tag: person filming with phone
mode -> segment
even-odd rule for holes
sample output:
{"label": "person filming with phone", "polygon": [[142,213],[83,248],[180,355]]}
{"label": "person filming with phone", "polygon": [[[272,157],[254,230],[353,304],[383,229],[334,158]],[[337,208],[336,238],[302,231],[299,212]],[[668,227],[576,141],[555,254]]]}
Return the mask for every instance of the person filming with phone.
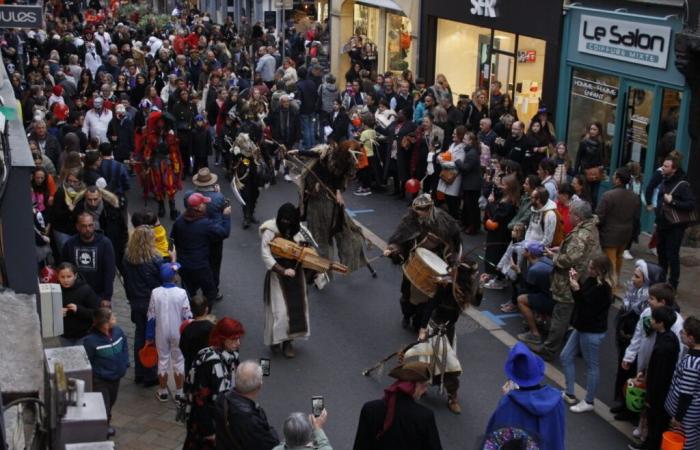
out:
{"label": "person filming with phone", "polygon": [[322,409],[319,416],[297,412],[291,413],[284,422],[283,426],[284,442],[273,448],[273,450],[301,450],[305,449],[326,450],[332,450],[330,443],[323,430],[325,424],[327,419],[327,411]]}

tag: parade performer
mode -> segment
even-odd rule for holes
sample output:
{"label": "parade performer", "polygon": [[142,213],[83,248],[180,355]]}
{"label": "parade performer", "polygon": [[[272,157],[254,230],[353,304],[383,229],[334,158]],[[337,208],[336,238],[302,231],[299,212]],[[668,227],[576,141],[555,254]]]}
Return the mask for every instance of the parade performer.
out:
{"label": "parade performer", "polygon": [[175,220],[180,215],[175,206],[175,194],[182,189],[182,164],[180,155],[178,138],[174,130],[174,125],[167,115],[159,111],[153,111],[148,115],[142,144],[136,149],[136,160],[141,163],[136,166],[142,181],[145,197],[152,193],[158,202],[158,216],[162,218],[165,214],[164,202],[166,195],[169,202],[170,216],[171,220]]}
{"label": "parade performer", "polygon": [[265,280],[264,297],[265,311],[264,344],[271,346],[272,351],[277,351],[281,348],[285,357],[292,359],[295,355],[291,340],[299,338],[307,338],[310,334],[308,304],[305,272],[297,260],[275,257],[270,246],[271,241],[278,237],[301,244],[311,244],[313,240],[311,233],[301,224],[299,209],[290,203],[285,203],[278,210],[276,219],[271,219],[263,223],[259,229],[261,237],[261,251],[263,262],[268,270]]}
{"label": "parade performer", "polygon": [[239,133],[233,143],[232,158],[232,164],[233,178],[232,185],[237,192],[242,204],[243,216],[243,228],[248,229],[251,223],[255,224],[259,223],[254,214],[255,209],[259,193],[259,188],[265,183],[262,175],[266,172],[261,169],[261,165],[266,163],[262,160],[259,149],[256,144],[252,141],[247,133]]}
{"label": "parade performer", "polygon": [[459,379],[462,369],[456,353],[456,340],[455,325],[461,314],[471,305],[477,306],[481,303],[482,295],[479,284],[478,269],[478,263],[466,257],[462,257],[457,265],[450,268],[448,275],[442,280],[435,296],[429,300],[418,323],[420,327],[418,339],[425,342],[412,347],[403,354],[404,358],[417,357],[419,361],[428,363],[432,377],[432,384],[445,389],[448,395],[448,409],[455,414],[461,414],[461,409],[457,392],[460,384]]}
{"label": "parade performer", "polygon": [[[384,252],[384,256],[390,257],[395,264],[402,264],[408,261],[410,253],[415,247],[421,247],[431,251],[451,265],[459,260],[461,249],[460,227],[458,222],[442,209],[434,207],[431,197],[427,194],[423,194],[414,200],[406,215],[402,218],[396,230],[389,239],[387,248]],[[417,331],[420,327],[419,322],[429,298],[413,287],[406,276],[402,279],[400,304],[403,316],[402,324],[407,329],[410,325]]]}
{"label": "parade performer", "polygon": [[[335,246],[341,263],[347,266],[351,272],[368,265],[363,246],[364,238],[361,230],[347,214],[345,210],[343,195],[349,181],[354,175],[356,164],[355,155],[361,150],[358,142],[349,140],[337,145],[320,145],[310,150],[291,150],[286,153],[297,165],[302,164],[303,171],[299,180],[300,184],[302,217],[306,218],[309,229],[318,242],[318,253],[325,258],[332,259],[331,255]],[[295,155],[314,159],[307,164],[302,163]]]}

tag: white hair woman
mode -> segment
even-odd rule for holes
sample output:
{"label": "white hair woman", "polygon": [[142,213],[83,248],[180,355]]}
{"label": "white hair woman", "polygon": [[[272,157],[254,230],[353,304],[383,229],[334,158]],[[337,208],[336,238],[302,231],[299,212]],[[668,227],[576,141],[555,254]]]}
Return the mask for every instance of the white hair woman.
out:
{"label": "white hair woman", "polygon": [[327,413],[325,408],[318,417],[300,412],[291,413],[284,422],[283,426],[284,442],[273,448],[273,450],[299,450],[311,448],[318,450],[332,450],[330,443],[322,428],[327,419]]}

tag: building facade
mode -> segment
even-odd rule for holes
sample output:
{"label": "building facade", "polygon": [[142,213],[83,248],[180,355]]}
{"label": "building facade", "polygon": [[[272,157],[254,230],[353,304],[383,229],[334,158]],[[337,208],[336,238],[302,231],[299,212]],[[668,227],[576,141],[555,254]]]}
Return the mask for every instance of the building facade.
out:
{"label": "building facade", "polygon": [[437,74],[443,74],[447,78],[455,98],[462,94],[471,96],[478,89],[490,90],[493,83],[497,81],[501,83],[501,92],[508,95],[513,100],[520,118],[527,122],[544,103],[551,110],[555,104],[558,75],[562,13],[562,0],[541,0],[535,3],[498,0],[423,0],[421,13],[420,74],[431,85]]}
{"label": "building facade", "polygon": [[[685,77],[676,69],[675,34],[683,29],[682,9],[671,6],[627,3],[625,9],[619,9],[619,5],[603,4],[583,1],[566,7],[562,40],[561,68],[556,121],[560,138],[566,142],[573,158],[589,124],[596,122],[600,124],[605,146],[605,167],[608,175],[631,162],[639,164],[645,185],[668,153],[676,148],[684,153],[684,167],[688,167],[690,140],[688,129],[690,102],[690,90]],[[653,214],[643,209],[642,228],[649,232],[653,226]],[[610,187],[609,178],[603,187]]]}
{"label": "building facade", "polygon": [[331,33],[331,72],[337,77],[340,88],[344,87],[345,74],[350,67],[350,59],[347,53],[348,44],[353,36],[361,36],[364,44],[369,43],[375,46],[377,55],[376,71],[380,73],[389,72],[400,72],[407,69],[415,72],[418,65],[418,33],[420,29],[420,0],[333,0],[330,6],[329,22]]}

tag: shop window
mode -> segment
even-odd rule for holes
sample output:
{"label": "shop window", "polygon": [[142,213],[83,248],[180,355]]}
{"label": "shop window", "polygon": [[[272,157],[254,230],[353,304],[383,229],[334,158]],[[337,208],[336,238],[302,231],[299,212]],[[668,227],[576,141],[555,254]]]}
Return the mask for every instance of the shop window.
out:
{"label": "shop window", "polygon": [[619,77],[584,69],[577,68],[573,70],[571,86],[569,117],[567,132],[567,145],[573,161],[575,158],[580,142],[587,131],[588,125],[594,122],[600,123],[602,127],[602,134],[605,144],[604,163],[607,168],[610,163],[610,150],[615,134],[616,110],[619,91]]}
{"label": "shop window", "polygon": [[546,41],[526,36],[520,35],[518,39],[518,48],[515,56],[517,60],[517,69],[515,79],[515,90],[514,103],[519,119],[523,121],[528,126],[530,121],[537,113],[542,94],[542,87],[545,61],[546,47]]}
{"label": "shop window", "polygon": [[677,135],[682,97],[682,92],[677,90],[664,88],[663,93],[661,111],[655,157],[655,167],[659,167],[663,163],[663,159],[673,150],[676,148]]}
{"label": "shop window", "polygon": [[390,13],[386,13],[386,40],[385,69],[389,71],[401,72],[410,68],[410,62],[412,57],[411,22],[409,18],[401,15]]}
{"label": "shop window", "polygon": [[[487,85],[489,74],[485,73],[484,66],[488,72],[488,59],[485,64],[474,64],[474,62],[481,62],[481,45],[489,45],[492,29],[473,26],[443,19],[439,19],[438,24],[436,56],[436,74],[444,74],[452,89],[453,99],[456,103],[460,94],[465,94],[470,96],[480,87]],[[428,84],[432,84],[433,80],[428,80]],[[483,53],[487,58],[489,53]]]}
{"label": "shop window", "polygon": [[360,4],[354,4],[354,35],[365,36],[373,43],[376,44],[379,40],[379,22],[380,12],[379,8],[372,7]]}
{"label": "shop window", "polygon": [[495,30],[493,40],[493,50],[498,51],[510,53],[514,53],[515,47],[516,35],[514,34],[498,30]]}
{"label": "shop window", "polygon": [[618,167],[622,167],[631,162],[638,163],[643,170],[645,165],[647,152],[650,144],[649,137],[654,101],[654,91],[652,87],[634,86],[628,87],[626,98],[622,146]]}

